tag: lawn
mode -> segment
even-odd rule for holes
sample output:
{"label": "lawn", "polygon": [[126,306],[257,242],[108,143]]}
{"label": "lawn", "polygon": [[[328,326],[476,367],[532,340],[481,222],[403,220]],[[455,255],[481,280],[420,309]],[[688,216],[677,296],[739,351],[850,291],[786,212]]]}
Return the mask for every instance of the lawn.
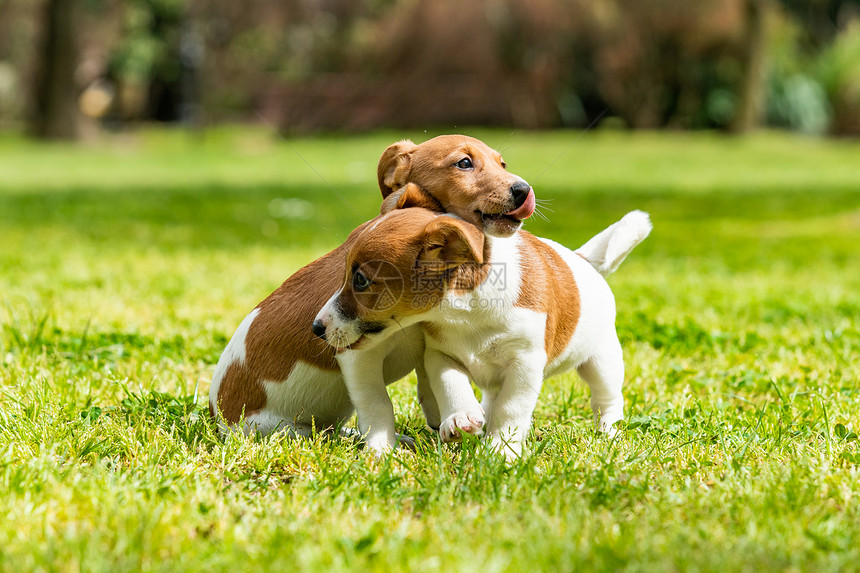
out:
{"label": "lawn", "polygon": [[509,467],[474,441],[444,447],[424,425],[411,377],[390,387],[400,429],[418,440],[418,449],[377,461],[350,439],[322,435],[300,440],[217,438],[207,422],[206,397],[216,358],[245,314],[292,272],[338,244],[354,226],[374,216],[380,199],[375,179],[376,161],[387,144],[406,136],[421,141],[434,133],[381,132],[359,136],[321,136],[280,140],[261,128],[225,128],[197,133],[151,129],[80,146],[40,145],[14,135],[0,135],[0,511],[0,571],[236,571],[240,570],[419,571],[629,570],[634,571],[835,571],[856,568],[860,555],[860,144],[764,134],[741,140],[712,134],[468,131],[502,151],[510,169],[534,185],[546,217],[528,220],[526,229],[574,248],[634,207],[651,212],[655,230],[610,279],[618,303],[618,331],[625,350],[627,421],[615,441],[593,434],[587,387],[572,373],[545,383],[526,456]]}

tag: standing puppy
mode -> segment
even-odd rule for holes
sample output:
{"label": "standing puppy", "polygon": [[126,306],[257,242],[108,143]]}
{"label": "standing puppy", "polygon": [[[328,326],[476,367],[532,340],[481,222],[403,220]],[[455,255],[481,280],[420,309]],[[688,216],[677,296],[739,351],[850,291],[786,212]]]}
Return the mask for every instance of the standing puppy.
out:
{"label": "standing puppy", "polygon": [[[344,285],[315,318],[329,344],[341,349],[359,342],[367,349],[416,324],[425,332],[424,368],[439,405],[443,440],[459,435],[458,429],[480,434],[486,413],[486,429],[494,447],[510,458],[519,455],[544,378],[575,368],[591,389],[594,415],[599,431],[612,432],[612,425],[623,418],[622,388],[624,369],[621,349],[615,330],[615,302],[603,275],[613,272],[630,251],[650,233],[651,225],[647,214],[635,210],[575,251],[523,231],[505,238],[486,236],[475,226],[458,218],[421,209],[391,212],[357,236],[347,255]],[[381,269],[396,269],[406,280],[396,303],[381,312],[364,303],[385,286],[373,279]],[[379,404],[356,404],[360,425],[372,428],[390,423],[378,414]],[[351,396],[370,392],[376,378],[347,375],[346,380]],[[483,403],[479,406],[469,385],[470,378],[483,390]]]}
{"label": "standing puppy", "polygon": [[[343,283],[346,254],[360,233],[378,224],[380,216],[358,227],[340,247],[296,272],[252,311],[239,326],[219,360],[210,389],[209,408],[223,430],[240,427],[245,433],[258,432],[265,434],[278,430],[307,434],[315,427],[321,429],[347,421],[354,411],[334,349],[314,336],[309,327],[317,312]],[[453,213],[495,236],[509,236],[519,229],[522,219],[534,210],[534,195],[528,183],[507,171],[500,155],[479,140],[458,134],[434,138],[418,145],[405,140],[392,145],[381,156],[377,171],[383,198],[382,213],[417,206]],[[429,425],[439,427],[439,412],[423,369],[424,336],[418,327],[398,329],[365,358],[366,369],[354,375],[371,377],[388,404],[379,411],[391,430],[367,436],[370,446],[379,452],[396,445],[393,410],[383,387],[416,369],[418,381],[418,395]],[[360,393],[352,398],[369,405],[377,400],[376,394]],[[347,360],[355,354],[346,350],[341,357]]]}

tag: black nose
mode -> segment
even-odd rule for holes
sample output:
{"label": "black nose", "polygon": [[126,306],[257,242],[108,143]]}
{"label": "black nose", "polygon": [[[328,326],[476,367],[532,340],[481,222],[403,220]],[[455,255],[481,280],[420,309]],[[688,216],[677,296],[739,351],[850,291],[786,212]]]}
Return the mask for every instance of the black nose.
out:
{"label": "black nose", "polygon": [[326,336],[326,328],[321,321],[315,320],[312,325],[312,332],[318,337],[325,340]]}
{"label": "black nose", "polygon": [[510,187],[511,194],[516,208],[520,207],[526,200],[529,194],[531,187],[526,181],[518,181]]}

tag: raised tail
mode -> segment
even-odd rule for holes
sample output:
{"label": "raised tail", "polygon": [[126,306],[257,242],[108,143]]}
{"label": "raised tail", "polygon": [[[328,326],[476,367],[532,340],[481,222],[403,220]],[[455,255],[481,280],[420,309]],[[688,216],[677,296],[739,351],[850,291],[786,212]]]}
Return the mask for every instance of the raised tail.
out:
{"label": "raised tail", "polygon": [[621,220],[614,223],[593,237],[574,252],[585,258],[602,276],[607,276],[616,270],[630,252],[643,240],[649,235],[652,225],[648,214],[639,210],[628,212]]}

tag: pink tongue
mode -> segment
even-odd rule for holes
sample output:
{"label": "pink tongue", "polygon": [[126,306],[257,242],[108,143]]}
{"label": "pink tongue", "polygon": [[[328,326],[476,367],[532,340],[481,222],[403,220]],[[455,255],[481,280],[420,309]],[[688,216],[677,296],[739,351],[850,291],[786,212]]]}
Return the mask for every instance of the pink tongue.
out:
{"label": "pink tongue", "polygon": [[523,220],[529,217],[534,213],[535,207],[535,195],[533,189],[530,188],[527,198],[523,204],[515,210],[506,213],[504,214],[518,219]]}

